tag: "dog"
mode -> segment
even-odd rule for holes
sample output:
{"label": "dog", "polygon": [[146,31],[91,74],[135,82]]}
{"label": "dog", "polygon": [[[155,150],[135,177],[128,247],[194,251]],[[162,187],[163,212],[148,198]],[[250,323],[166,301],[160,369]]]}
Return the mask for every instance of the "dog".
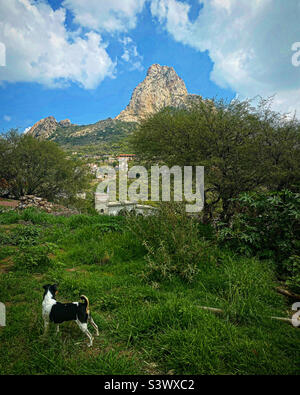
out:
{"label": "dog", "polygon": [[81,330],[89,339],[89,347],[93,346],[93,337],[88,328],[88,323],[90,323],[96,331],[96,336],[99,336],[98,326],[95,323],[91,316],[89,308],[89,301],[87,297],[83,295],[80,298],[84,303],[75,302],[71,303],[60,303],[56,301],[57,288],[57,284],[52,285],[48,284],[44,286],[43,285],[44,291],[42,306],[42,314],[44,321],[44,336],[47,333],[50,321],[57,325],[56,333],[59,333],[59,324],[68,321],[75,321]]}

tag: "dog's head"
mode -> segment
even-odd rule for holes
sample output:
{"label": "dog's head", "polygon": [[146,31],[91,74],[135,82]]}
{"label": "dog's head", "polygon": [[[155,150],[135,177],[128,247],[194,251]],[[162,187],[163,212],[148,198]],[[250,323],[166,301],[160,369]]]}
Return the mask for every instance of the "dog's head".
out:
{"label": "dog's head", "polygon": [[48,290],[51,294],[53,299],[55,299],[56,294],[58,293],[57,288],[57,284],[52,284],[54,285],[49,284],[45,285],[43,287],[45,291],[44,294],[44,298],[45,296],[48,292]]}

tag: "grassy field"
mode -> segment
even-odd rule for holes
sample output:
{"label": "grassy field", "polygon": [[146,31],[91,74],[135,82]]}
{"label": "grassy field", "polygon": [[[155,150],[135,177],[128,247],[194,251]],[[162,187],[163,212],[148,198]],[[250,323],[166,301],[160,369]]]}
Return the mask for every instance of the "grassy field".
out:
{"label": "grassy field", "polygon": [[[279,295],[273,290],[277,283],[271,265],[254,259],[247,259],[221,249],[211,240],[202,239],[203,253],[196,279],[191,284],[176,276],[169,280],[157,281],[151,280],[144,274],[147,264],[145,248],[122,217],[118,218],[79,215],[68,218],[56,217],[30,210],[19,213],[13,211],[0,213],[0,301],[7,305],[7,326],[0,329],[0,374],[211,374],[270,374],[283,375],[299,373],[300,359],[300,331],[286,323],[270,320],[271,316],[291,316],[290,305],[285,297]],[[93,348],[87,348],[88,341],[74,322],[62,324],[58,336],[52,326],[47,337],[43,338],[43,325],[41,310],[43,291],[42,286],[48,283],[59,283],[58,301],[78,301],[81,294],[87,295],[90,301],[92,315],[99,328],[100,336],[95,338]],[[201,309],[200,305],[223,309],[225,314],[216,314]]]}

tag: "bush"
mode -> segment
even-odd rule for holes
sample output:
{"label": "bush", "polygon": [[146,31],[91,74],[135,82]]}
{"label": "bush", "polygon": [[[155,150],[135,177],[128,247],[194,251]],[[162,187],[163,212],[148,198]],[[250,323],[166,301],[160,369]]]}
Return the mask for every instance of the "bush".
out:
{"label": "bush", "polygon": [[55,263],[51,260],[50,254],[53,254],[57,249],[57,245],[50,243],[45,243],[44,245],[32,246],[26,246],[22,247],[14,259],[15,265],[15,270],[27,272],[27,273],[42,272],[46,271],[52,265]]}
{"label": "bush", "polygon": [[16,198],[27,195],[36,195],[51,200],[56,199],[58,195],[62,194],[71,197],[88,187],[90,177],[87,169],[82,162],[73,158],[70,159],[65,151],[52,141],[43,141],[35,138],[27,134],[20,134],[16,131],[12,130],[6,134],[0,134],[0,186],[5,187],[6,195],[10,195]]}
{"label": "bush", "polygon": [[294,269],[291,269],[291,263],[287,264],[286,262],[290,262],[291,257],[296,254],[299,249],[300,213],[300,194],[295,193],[285,190],[285,191],[269,193],[246,193],[234,200],[238,207],[238,213],[234,216],[230,227],[221,227],[218,234],[219,240],[222,244],[226,244],[231,248],[239,252],[248,256],[256,256],[263,259],[273,259],[276,263],[277,269],[280,275],[294,273]]}
{"label": "bush", "polygon": [[205,242],[203,242],[203,237],[206,233],[211,238],[211,229],[201,226],[193,219],[186,214],[184,206],[177,204],[162,204],[156,215],[143,218],[128,218],[129,226],[131,230],[146,249],[146,260],[148,264],[147,269],[144,273],[145,277],[153,280],[170,279],[175,275],[189,282],[194,280],[199,271],[200,265],[205,247]]}

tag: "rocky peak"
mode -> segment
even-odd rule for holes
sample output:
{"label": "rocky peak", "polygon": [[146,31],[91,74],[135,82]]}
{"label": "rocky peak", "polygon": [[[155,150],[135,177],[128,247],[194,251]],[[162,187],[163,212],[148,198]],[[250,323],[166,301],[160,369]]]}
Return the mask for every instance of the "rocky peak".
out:
{"label": "rocky peak", "polygon": [[138,122],[142,119],[168,106],[172,106],[177,107],[185,103],[188,96],[188,92],[184,82],[176,73],[173,67],[163,66],[158,64],[154,64],[149,67],[146,78],[137,87],[134,91],[130,102],[126,109],[119,114],[116,119],[129,122]]}
{"label": "rocky peak", "polygon": [[43,119],[39,121],[29,130],[28,134],[33,136],[33,137],[46,139],[51,136],[51,135],[57,128],[58,124],[56,120],[53,116],[49,116],[49,117]]}
{"label": "rocky peak", "polygon": [[149,67],[147,72],[147,76],[154,76],[159,74],[163,74],[166,73],[171,72],[175,74],[177,74],[176,73],[173,67],[166,66],[162,66],[158,64],[154,64]]}
{"label": "rocky peak", "polygon": [[97,133],[101,130],[104,134],[104,131],[114,129],[119,133],[123,126],[126,130],[127,126],[115,121],[133,122],[136,123],[168,106],[173,107],[187,107],[198,99],[202,100],[201,96],[188,94],[184,81],[179,77],[173,67],[163,66],[154,63],[148,70],[145,78],[135,89],[132,95],[129,105],[113,120],[110,118],[106,120],[98,122],[92,125],[88,125],[77,128],[69,128],[74,126],[68,118],[59,122],[52,116],[48,117],[38,122],[29,130],[28,134],[40,139],[51,139],[55,140],[58,136],[56,132],[60,129],[59,134],[74,138],[83,137],[90,134]]}
{"label": "rocky peak", "polygon": [[61,127],[68,127],[72,125],[70,120],[68,119],[67,119],[60,121],[59,124]]}
{"label": "rocky peak", "polygon": [[43,139],[47,139],[55,132],[58,127],[65,127],[72,126],[71,121],[68,119],[58,122],[57,121],[53,116],[49,116],[49,117],[43,119],[39,121],[29,130],[28,134],[33,136],[34,137]]}

